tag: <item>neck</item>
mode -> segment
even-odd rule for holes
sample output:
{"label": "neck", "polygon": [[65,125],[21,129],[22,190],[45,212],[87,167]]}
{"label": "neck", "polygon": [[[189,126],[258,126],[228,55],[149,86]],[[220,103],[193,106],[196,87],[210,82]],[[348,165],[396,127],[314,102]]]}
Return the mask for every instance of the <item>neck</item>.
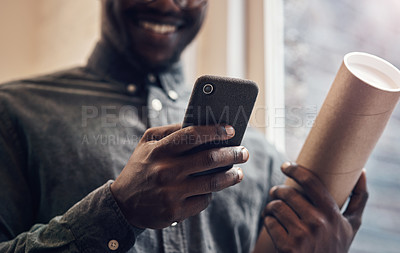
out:
{"label": "neck", "polygon": [[140,83],[147,78],[149,73],[156,75],[162,75],[167,72],[176,73],[181,73],[180,62],[169,65],[168,68],[160,69],[155,69],[147,68],[143,65],[141,65],[134,60],[127,57],[114,48],[111,44],[101,39],[97,44],[93,52],[88,61],[87,67],[99,75],[107,79],[111,79],[119,82],[128,83]]}

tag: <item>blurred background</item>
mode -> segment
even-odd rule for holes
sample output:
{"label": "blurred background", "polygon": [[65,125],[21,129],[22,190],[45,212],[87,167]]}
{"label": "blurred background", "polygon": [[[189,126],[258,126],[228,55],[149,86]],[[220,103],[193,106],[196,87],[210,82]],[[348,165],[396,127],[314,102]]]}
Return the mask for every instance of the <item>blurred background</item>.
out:
{"label": "blurred background", "polygon": [[[210,74],[235,76],[256,80],[261,90],[251,124],[266,134],[267,138],[291,159],[295,159],[310,129],[345,54],[352,51],[363,51],[382,57],[400,68],[400,2],[396,0],[259,0],[210,0],[209,15],[201,34],[185,53],[184,62],[188,86],[201,74]],[[99,36],[99,1],[65,0],[1,0],[0,5],[0,82],[36,75],[84,64]],[[400,110],[399,105],[366,166],[370,198],[365,212],[363,225],[356,237],[350,252],[354,253],[399,252],[400,246],[400,145]]]}
{"label": "blurred background", "polygon": [[[345,54],[354,51],[361,51],[374,54],[387,60],[399,68],[400,64],[400,0],[385,0],[381,1],[369,0],[286,0],[284,9],[285,23],[285,84],[286,90],[285,103],[287,108],[292,108],[292,112],[288,110],[286,126],[286,150],[290,158],[294,159],[297,155],[309,130],[308,123],[320,108]],[[355,239],[350,252],[355,253],[364,253],[383,252],[392,253],[399,252],[400,244],[400,106],[398,105],[382,136],[374,150],[366,166],[370,197],[363,218],[363,224]],[[300,128],[298,124],[292,124],[288,116],[296,112],[300,113],[304,123]]]}

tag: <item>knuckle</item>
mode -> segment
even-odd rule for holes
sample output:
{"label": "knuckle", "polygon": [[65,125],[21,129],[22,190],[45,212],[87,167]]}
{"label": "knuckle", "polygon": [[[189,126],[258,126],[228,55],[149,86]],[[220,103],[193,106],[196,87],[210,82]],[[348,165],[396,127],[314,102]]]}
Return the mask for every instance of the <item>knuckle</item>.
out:
{"label": "knuckle", "polygon": [[198,214],[202,211],[206,209],[209,205],[211,201],[212,197],[212,193],[208,193],[210,194],[206,194],[193,197],[191,200],[184,205],[184,208],[181,208],[182,212],[179,217],[179,218],[184,219]]}
{"label": "knuckle", "polygon": [[320,231],[324,231],[327,230],[328,224],[328,222],[322,217],[314,216],[314,217],[311,222],[310,225],[313,231],[317,232],[318,234]]}
{"label": "knuckle", "polygon": [[168,180],[166,180],[163,172],[159,172],[156,174],[155,181],[156,185],[160,187],[164,186]]}
{"label": "knuckle", "polygon": [[220,183],[217,177],[215,176],[214,176],[210,178],[209,183],[209,188],[211,192],[214,192],[219,190],[220,184]]}
{"label": "knuckle", "polygon": [[338,224],[342,218],[342,215],[339,209],[336,210],[338,211],[333,210],[327,211],[325,213],[325,217],[324,215],[323,222],[324,228],[329,228],[327,227],[331,224]]}
{"label": "knuckle", "polygon": [[328,224],[327,220],[321,217],[316,217],[315,222],[316,225],[321,228],[325,228],[323,229],[327,228],[327,224]]}
{"label": "knuckle", "polygon": [[314,176],[311,174],[309,174],[301,178],[300,179],[299,181],[304,185],[314,185],[316,184],[316,180]]}
{"label": "knuckle", "polygon": [[[289,175],[293,175],[296,170],[297,170],[299,166],[297,164],[293,163],[290,163],[289,161],[289,166],[285,168],[285,173]],[[281,165],[282,166],[283,166],[288,163],[286,162]]]}
{"label": "knuckle", "polygon": [[152,134],[152,128],[147,129],[144,133],[143,138],[146,139],[146,137],[153,135]]}
{"label": "knuckle", "polygon": [[192,126],[185,128],[185,131],[183,133],[184,135],[189,136],[195,136],[199,135],[199,131],[196,127]]}
{"label": "knuckle", "polygon": [[208,168],[214,168],[218,162],[218,155],[217,151],[209,151],[205,157],[204,161],[204,165]]}
{"label": "knuckle", "polygon": [[157,143],[148,143],[149,147],[148,155],[147,156],[149,160],[154,161],[152,160],[157,160],[164,152],[164,146],[159,142],[155,142]]}
{"label": "knuckle", "polygon": [[274,220],[275,219],[269,216],[267,216],[264,221],[264,224],[269,228],[267,229],[273,230],[275,229],[277,224]]}
{"label": "knuckle", "polygon": [[215,125],[213,129],[214,129],[213,136],[217,139],[221,138],[222,137],[226,136],[226,132],[225,127],[220,125]]}
{"label": "knuckle", "polygon": [[277,213],[281,212],[284,207],[285,204],[284,203],[282,200],[274,200],[270,202],[267,207],[267,211],[273,213]]}
{"label": "knuckle", "polygon": [[166,173],[166,169],[165,169],[161,166],[159,165],[155,167],[155,177],[154,175],[155,182],[157,186],[165,186],[168,182],[168,173]]}
{"label": "knuckle", "polygon": [[154,130],[153,128],[150,128],[146,130],[142,138],[143,141],[147,142],[153,140]]}
{"label": "knuckle", "polygon": [[156,150],[154,150],[153,148],[151,149],[147,152],[146,159],[147,161],[151,162],[157,160],[158,156],[159,156],[159,152]]}
{"label": "knuckle", "polygon": [[156,183],[159,186],[165,186],[170,184],[173,176],[175,174],[171,171],[172,170],[161,165],[160,165],[156,167],[156,173],[155,171],[156,177],[155,175]]}
{"label": "knuckle", "polygon": [[241,148],[231,148],[231,152],[233,161],[233,163],[237,163],[242,161],[243,160],[242,158],[243,154],[242,156]]}
{"label": "knuckle", "polygon": [[179,127],[174,126],[176,125],[169,125],[169,127],[168,128],[164,128],[162,131],[161,136],[168,136],[173,133],[177,131],[177,129],[181,128]]}
{"label": "knuckle", "polygon": [[207,208],[209,205],[212,199],[212,195],[211,193],[209,194],[203,195],[205,196],[201,199],[199,207],[200,210],[198,211],[201,211]]}
{"label": "knuckle", "polygon": [[192,127],[188,127],[181,129],[177,135],[176,135],[169,141],[173,142],[168,144],[178,145],[183,144],[187,144],[190,140],[190,132]]}
{"label": "knuckle", "polygon": [[236,168],[232,168],[226,172],[225,175],[225,179],[230,186],[234,185],[240,181],[239,176],[237,172],[237,170]]}
{"label": "knuckle", "polygon": [[187,128],[187,134],[192,135],[198,135],[199,133],[199,128],[194,126],[191,126]]}
{"label": "knuckle", "polygon": [[306,238],[310,238],[309,231],[307,230],[303,227],[300,227],[296,229],[293,235],[293,240],[294,238],[295,245],[301,245],[308,239]]}
{"label": "knuckle", "polygon": [[295,193],[294,191],[295,191],[294,189],[287,187],[277,187],[275,191],[276,196],[280,199],[287,200],[291,200],[293,197]]}

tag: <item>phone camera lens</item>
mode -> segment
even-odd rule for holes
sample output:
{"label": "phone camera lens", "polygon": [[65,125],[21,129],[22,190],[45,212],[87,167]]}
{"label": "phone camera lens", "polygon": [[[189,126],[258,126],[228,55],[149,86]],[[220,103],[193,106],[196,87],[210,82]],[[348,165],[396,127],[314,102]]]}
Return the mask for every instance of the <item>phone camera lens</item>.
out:
{"label": "phone camera lens", "polygon": [[203,87],[203,92],[208,95],[212,93],[214,89],[213,85],[211,84],[205,84]]}

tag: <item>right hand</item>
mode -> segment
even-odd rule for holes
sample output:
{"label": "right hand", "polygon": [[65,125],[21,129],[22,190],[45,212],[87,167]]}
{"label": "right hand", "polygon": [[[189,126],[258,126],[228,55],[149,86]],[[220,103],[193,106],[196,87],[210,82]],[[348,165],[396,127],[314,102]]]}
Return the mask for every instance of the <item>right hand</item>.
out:
{"label": "right hand", "polygon": [[227,171],[199,176],[191,176],[191,174],[206,171],[210,169],[246,162],[249,156],[248,150],[243,147],[226,147],[207,150],[185,155],[190,150],[206,142],[231,139],[234,135],[234,129],[230,126],[192,126],[181,129],[181,125],[172,125],[161,127],[151,128],[146,131],[122,172],[111,186],[111,191],[123,213],[131,225],[141,228],[149,228],[158,229],[170,226],[174,222],[179,222],[202,211],[209,205],[213,193],[239,183],[243,177],[243,171],[239,168],[233,167]]}

